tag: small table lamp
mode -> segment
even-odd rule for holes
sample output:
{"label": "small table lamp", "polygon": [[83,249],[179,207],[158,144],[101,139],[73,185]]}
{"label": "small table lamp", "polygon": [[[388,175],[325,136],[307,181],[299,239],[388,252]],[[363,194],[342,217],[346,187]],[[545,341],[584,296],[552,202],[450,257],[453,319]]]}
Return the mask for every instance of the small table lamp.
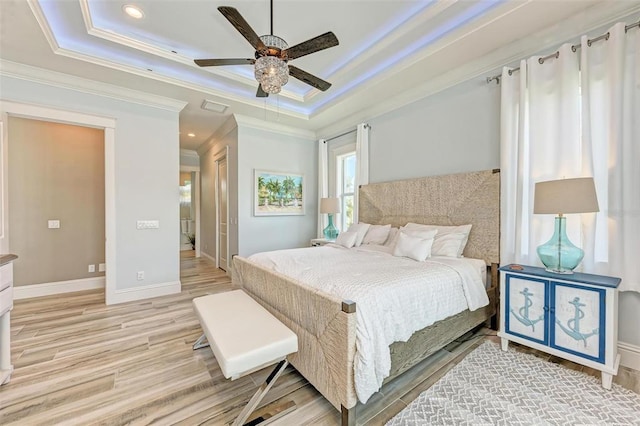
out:
{"label": "small table lamp", "polygon": [[320,201],[320,213],[324,214],[328,214],[328,223],[327,227],[323,231],[324,235],[327,240],[335,240],[339,233],[337,229],[333,223],[333,214],[340,213],[340,199],[336,197],[332,197],[330,198],[322,198]]}
{"label": "small table lamp", "polygon": [[534,214],[556,214],[554,234],[550,240],[536,249],[540,259],[545,266],[547,271],[562,274],[571,274],[583,258],[584,254],[583,250],[571,243],[566,234],[566,219],[562,214],[598,212],[599,210],[593,178],[578,178],[539,182],[535,184],[534,205]]}

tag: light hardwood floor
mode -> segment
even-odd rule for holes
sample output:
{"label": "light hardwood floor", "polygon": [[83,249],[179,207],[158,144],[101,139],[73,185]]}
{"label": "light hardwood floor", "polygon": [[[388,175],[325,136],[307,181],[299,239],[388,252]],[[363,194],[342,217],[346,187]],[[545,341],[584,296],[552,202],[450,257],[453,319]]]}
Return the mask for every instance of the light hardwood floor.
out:
{"label": "light hardwood floor", "polygon": [[[103,291],[88,291],[15,302],[11,323],[12,337],[12,360],[16,369],[9,384],[0,387],[0,425],[75,424],[139,425],[152,423],[193,425],[198,424],[217,425],[230,423],[271,369],[266,369],[232,382],[224,379],[210,349],[192,350],[191,345],[202,333],[190,303],[194,297],[232,289],[231,280],[205,259],[194,259],[192,251],[182,252],[181,265],[182,292],[175,295],[105,307]],[[442,376],[468,353],[493,334],[490,330],[482,329],[449,345],[373,396],[366,408],[358,407],[359,424],[375,425],[383,424]],[[273,411],[287,401],[295,401],[298,409],[273,423],[283,425],[339,425],[339,413],[292,368],[288,368],[265,398],[263,408],[255,414]],[[622,369],[615,381],[640,393],[640,372]],[[575,369],[583,367],[558,359],[550,359]],[[533,351],[539,356],[549,359],[548,355]]]}

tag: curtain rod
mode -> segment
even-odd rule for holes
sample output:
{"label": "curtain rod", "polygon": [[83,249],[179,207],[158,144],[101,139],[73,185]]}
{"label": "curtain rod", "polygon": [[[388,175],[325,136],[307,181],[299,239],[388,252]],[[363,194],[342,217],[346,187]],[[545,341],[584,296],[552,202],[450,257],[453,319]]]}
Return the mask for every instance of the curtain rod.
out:
{"label": "curtain rod", "polygon": [[[606,33],[592,39],[588,39],[587,44],[589,47],[595,42],[602,40],[608,40],[610,36],[609,32]],[[539,64],[543,64],[547,59],[556,58],[556,60],[559,56],[559,51],[556,52],[538,59]],[[496,84],[500,84],[501,74],[500,74],[489,77],[486,78],[486,83],[488,84],[495,80]],[[640,27],[640,20],[638,22],[625,26],[625,33],[629,30],[635,27]],[[576,52],[580,47],[581,49],[581,44],[571,45],[571,51]],[[520,70],[520,67],[516,67],[509,70],[507,74],[511,75],[515,72]]]}
{"label": "curtain rod", "polygon": [[[356,129],[353,129],[340,134],[324,140],[326,141],[324,142],[328,142],[330,141],[341,137],[357,131],[357,127]],[[365,127],[370,129],[371,127],[370,125],[365,123]]]}

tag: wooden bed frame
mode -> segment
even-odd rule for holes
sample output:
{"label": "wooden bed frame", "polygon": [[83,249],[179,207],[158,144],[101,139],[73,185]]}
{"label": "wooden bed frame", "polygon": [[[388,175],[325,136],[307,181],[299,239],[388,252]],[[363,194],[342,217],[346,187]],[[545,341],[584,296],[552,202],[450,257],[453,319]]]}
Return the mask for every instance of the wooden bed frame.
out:
{"label": "wooden bed frame", "polygon": [[[466,310],[414,333],[407,342],[396,342],[390,346],[392,363],[390,375],[383,383],[393,379],[460,336],[496,316],[499,250],[499,170],[485,171],[423,178],[361,186],[359,192],[360,222],[401,226],[409,222],[443,225],[473,224],[464,256],[483,259],[491,269],[491,284],[487,291],[490,299],[489,305],[473,312]],[[356,304],[308,287],[293,279],[250,262],[237,255],[233,261],[233,279],[235,284],[240,285],[275,316],[298,335],[299,351],[289,358],[292,365],[337,409],[342,412],[342,425],[355,425],[357,397],[355,392],[353,367],[355,354]]]}

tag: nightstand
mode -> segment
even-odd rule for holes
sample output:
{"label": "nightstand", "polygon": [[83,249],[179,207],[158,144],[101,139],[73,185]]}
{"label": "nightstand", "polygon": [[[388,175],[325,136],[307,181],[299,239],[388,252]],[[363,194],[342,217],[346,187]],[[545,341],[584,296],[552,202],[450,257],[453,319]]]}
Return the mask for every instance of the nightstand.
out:
{"label": "nightstand", "polygon": [[310,244],[311,247],[314,247],[323,246],[328,243],[334,242],[336,241],[331,241],[324,238],[317,238],[315,239],[311,239]]}
{"label": "nightstand", "polygon": [[506,351],[510,340],[574,362],[602,371],[602,386],[607,389],[611,389],[612,377],[617,374],[620,358],[617,352],[617,331],[618,287],[621,282],[620,278],[581,273],[567,274],[559,274],[548,272],[543,268],[520,265],[508,265],[501,268],[500,330],[497,335],[502,338],[502,349]]}

